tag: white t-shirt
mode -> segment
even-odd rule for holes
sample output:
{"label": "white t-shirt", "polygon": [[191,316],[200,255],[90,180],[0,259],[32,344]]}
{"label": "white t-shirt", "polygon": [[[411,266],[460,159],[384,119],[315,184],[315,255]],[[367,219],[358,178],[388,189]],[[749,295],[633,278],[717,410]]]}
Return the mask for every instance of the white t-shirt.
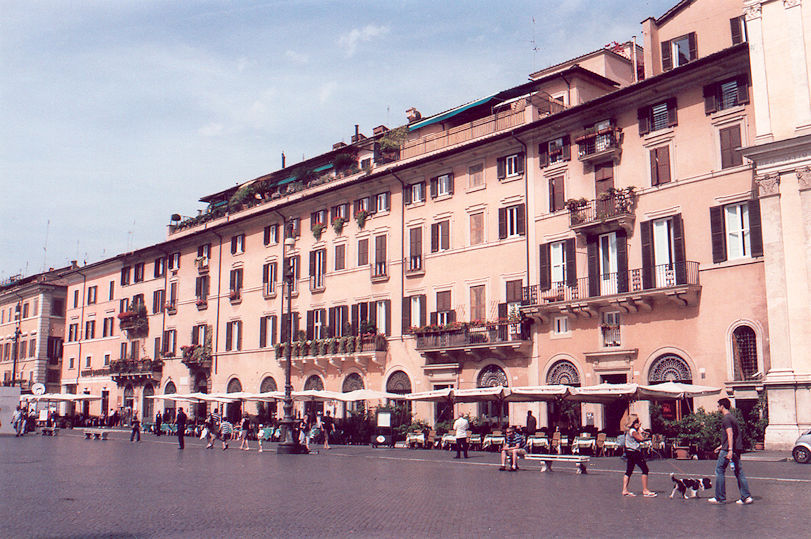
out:
{"label": "white t-shirt", "polygon": [[464,417],[459,417],[454,423],[453,427],[455,431],[456,438],[465,438],[468,436],[469,424],[468,420]]}

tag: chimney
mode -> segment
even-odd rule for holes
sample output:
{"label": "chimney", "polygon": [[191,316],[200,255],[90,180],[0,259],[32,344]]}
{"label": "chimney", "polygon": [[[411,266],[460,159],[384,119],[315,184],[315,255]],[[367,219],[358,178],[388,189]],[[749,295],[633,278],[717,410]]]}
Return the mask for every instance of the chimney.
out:
{"label": "chimney", "polygon": [[77,260],[72,260],[71,263],[71,268],[73,269],[77,269],[78,267]]}
{"label": "chimney", "polygon": [[350,142],[355,143],[366,138],[365,136],[359,133],[359,125],[355,123],[355,133],[352,137]]}
{"label": "chimney", "polygon": [[284,169],[285,167],[286,160],[284,152],[282,152],[281,155],[281,168]]}
{"label": "chimney", "polygon": [[373,133],[375,136],[384,134],[384,133],[388,131],[388,128],[384,125],[379,125],[373,129]]}
{"label": "chimney", "polygon": [[409,123],[417,121],[421,119],[422,118],[421,114],[416,108],[412,107],[406,110],[406,112],[407,118],[409,122]]}

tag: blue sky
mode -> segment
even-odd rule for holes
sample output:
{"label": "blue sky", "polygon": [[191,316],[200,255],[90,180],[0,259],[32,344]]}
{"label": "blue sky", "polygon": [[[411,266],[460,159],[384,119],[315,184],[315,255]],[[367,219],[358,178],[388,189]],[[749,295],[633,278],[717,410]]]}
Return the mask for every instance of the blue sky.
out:
{"label": "blue sky", "polygon": [[641,21],[648,16],[660,16],[678,0],[592,0],[480,2],[368,1],[94,1],[0,0],[0,216],[0,279],[68,264],[73,259],[89,263],[164,240],[170,214],[195,215],[199,197],[278,169],[284,151],[289,165],[329,150],[334,142],[348,141],[357,123],[365,134],[381,123],[393,128],[406,122],[404,110],[414,105],[426,116],[525,81],[531,72],[635,35],[642,44]]}

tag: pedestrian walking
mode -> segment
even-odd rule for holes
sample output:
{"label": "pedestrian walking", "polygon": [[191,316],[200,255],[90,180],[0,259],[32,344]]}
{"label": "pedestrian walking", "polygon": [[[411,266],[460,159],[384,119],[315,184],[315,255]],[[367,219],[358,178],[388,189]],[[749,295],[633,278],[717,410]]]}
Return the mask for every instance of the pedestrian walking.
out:
{"label": "pedestrian walking", "polygon": [[657,497],[656,493],[648,489],[648,476],[649,470],[643,454],[641,450],[640,444],[645,438],[640,431],[640,422],[637,416],[630,416],[626,426],[627,432],[625,436],[625,453],[627,458],[626,471],[623,476],[622,491],[622,495],[632,497],[636,495],[628,489],[631,476],[635,466],[638,466],[641,472],[643,492],[643,496],[648,497]]}
{"label": "pedestrian walking", "polygon": [[140,438],[141,424],[139,418],[134,414],[132,421],[132,428],[131,432],[130,443],[137,439],[137,442],[141,442]]}
{"label": "pedestrian walking", "polygon": [[213,449],[213,444],[217,436],[219,426],[217,422],[213,413],[209,413],[206,420],[204,424],[204,434],[203,438],[207,441],[206,449]]}
{"label": "pedestrian walking", "polygon": [[179,447],[179,451],[184,449],[184,440],[187,418],[181,406],[178,411],[176,416],[175,423],[177,430],[177,434]]}
{"label": "pedestrian walking", "polygon": [[159,437],[162,433],[161,432],[163,419],[162,415],[160,411],[158,411],[155,418],[155,435]]}
{"label": "pedestrian walking", "polygon": [[233,424],[225,419],[220,422],[220,436],[222,444],[222,450],[227,450],[229,446],[228,442],[231,438],[233,431]]}
{"label": "pedestrian walking", "polygon": [[21,408],[18,404],[12,416],[12,426],[15,431],[15,437],[19,437],[21,434],[21,429],[23,428],[22,421],[22,413]]}
{"label": "pedestrian walking", "polygon": [[250,450],[248,438],[250,434],[250,419],[246,413],[243,417],[241,424],[239,436],[241,441],[240,448],[241,449],[246,451]]}
{"label": "pedestrian walking", "polygon": [[327,410],[324,415],[321,419],[322,426],[322,430],[324,435],[324,449],[330,449],[329,444],[329,440],[334,431],[334,423],[329,410]]}
{"label": "pedestrian walking", "polygon": [[722,423],[721,444],[714,449],[718,454],[715,472],[715,496],[707,501],[712,504],[726,504],[725,474],[727,466],[731,467],[736,478],[740,495],[740,499],[735,502],[739,504],[749,504],[753,503],[747,480],[742,468],[740,456],[743,448],[741,430],[736,418],[730,411],[731,404],[728,398],[720,398],[718,402],[718,409],[723,414]]}
{"label": "pedestrian walking", "polygon": [[533,416],[532,411],[527,411],[526,427],[525,432],[527,436],[533,436],[537,431],[537,419]]}
{"label": "pedestrian walking", "polygon": [[308,452],[310,451],[309,444],[311,436],[311,425],[312,423],[308,414],[305,414],[302,419],[300,423],[299,432],[299,444],[304,445]]}
{"label": "pedestrian walking", "polygon": [[460,414],[454,423],[453,428],[455,432],[456,445],[456,454],[455,459],[461,458],[461,453],[464,452],[464,458],[469,458],[468,453],[468,448],[469,446],[468,441],[470,425],[466,417]]}
{"label": "pedestrian walking", "polygon": [[264,435],[264,428],[263,424],[259,424],[258,427],[257,434],[258,448],[258,452],[261,453],[263,452],[263,448],[262,443]]}

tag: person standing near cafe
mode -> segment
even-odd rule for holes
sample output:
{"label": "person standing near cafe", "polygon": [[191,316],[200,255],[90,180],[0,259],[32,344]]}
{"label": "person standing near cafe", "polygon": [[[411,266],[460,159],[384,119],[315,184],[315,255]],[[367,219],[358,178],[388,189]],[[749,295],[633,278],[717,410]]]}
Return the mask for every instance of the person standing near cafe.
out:
{"label": "person standing near cafe", "polygon": [[161,433],[162,424],[163,420],[162,415],[160,411],[158,411],[155,418],[155,435],[160,437]]}
{"label": "person standing near cafe", "polygon": [[467,418],[460,414],[454,423],[453,428],[455,432],[456,446],[456,454],[455,459],[461,458],[461,453],[464,452],[464,457],[468,459],[468,439],[470,426]]}
{"label": "person standing near cafe", "polygon": [[536,419],[533,415],[531,410],[527,412],[525,435],[529,437],[535,435],[537,428],[537,423]]}
{"label": "person standing near cafe", "polygon": [[176,416],[175,423],[177,429],[177,433],[179,448],[179,450],[184,450],[184,440],[187,418],[182,407],[180,407]]}

